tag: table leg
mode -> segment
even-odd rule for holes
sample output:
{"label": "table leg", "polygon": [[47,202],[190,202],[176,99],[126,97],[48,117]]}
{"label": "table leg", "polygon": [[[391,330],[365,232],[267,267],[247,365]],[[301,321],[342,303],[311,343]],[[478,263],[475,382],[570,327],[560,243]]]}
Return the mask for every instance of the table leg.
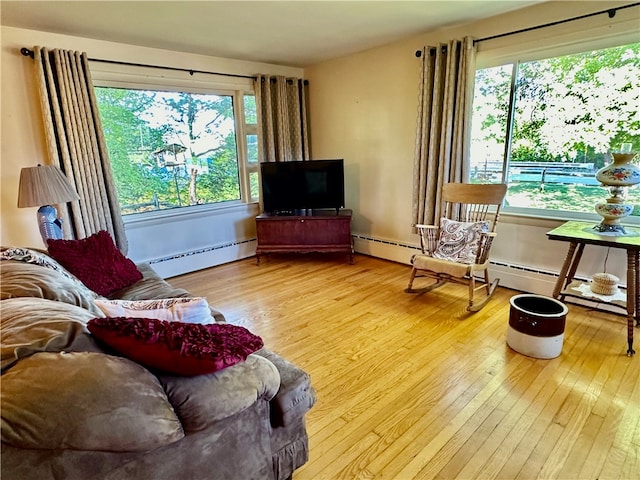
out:
{"label": "table leg", "polygon": [[634,285],[636,286],[635,307],[635,311],[633,314],[636,320],[636,327],[640,327],[640,312],[637,310],[640,310],[640,268],[638,265],[639,259],[638,261],[638,256],[640,256],[640,250],[636,250],[635,253],[635,260],[634,260],[636,276]]}
{"label": "table leg", "polygon": [[634,326],[638,297],[638,287],[637,276],[639,264],[639,253],[637,250],[627,249],[627,319],[628,345],[627,356],[632,356],[636,353],[633,347]]}
{"label": "table leg", "polygon": [[[563,264],[554,288],[553,294],[553,298],[557,299],[560,295],[560,293],[566,285],[564,285],[569,269],[572,264],[573,257],[578,243],[576,242],[570,242],[569,249]],[[575,268],[572,269],[575,275]]]}
{"label": "table leg", "polygon": [[583,253],[585,247],[585,243],[579,243],[572,263],[568,273],[564,287],[565,288],[572,282],[575,275]]}

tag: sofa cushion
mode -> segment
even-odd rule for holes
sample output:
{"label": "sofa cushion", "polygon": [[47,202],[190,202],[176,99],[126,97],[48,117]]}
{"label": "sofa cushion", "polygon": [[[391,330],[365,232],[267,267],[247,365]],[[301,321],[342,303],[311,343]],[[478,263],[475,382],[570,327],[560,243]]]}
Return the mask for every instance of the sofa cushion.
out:
{"label": "sofa cushion", "polygon": [[49,255],[56,260],[91,289],[102,296],[108,296],[113,292],[133,284],[142,278],[142,274],[137,268],[133,261],[124,256],[118,249],[107,231],[102,230],[88,237],[78,240],[63,240],[51,239],[47,240]]}
{"label": "sofa cushion", "polygon": [[436,249],[433,254],[433,258],[467,264],[474,264],[478,248],[481,233],[489,231],[489,224],[487,221],[473,222],[459,222],[442,217],[440,223],[440,233]]}
{"label": "sofa cushion", "polygon": [[91,350],[91,337],[86,330],[86,324],[95,316],[90,312],[76,306],[60,302],[37,298],[22,297],[3,300],[0,303],[0,329],[2,333],[0,351],[2,371],[20,360],[38,352],[56,352],[72,350],[78,342],[84,341]]}
{"label": "sofa cushion", "polygon": [[120,300],[96,299],[94,304],[108,317],[151,318],[160,320],[173,321],[178,321],[190,323],[208,324],[214,322],[209,306],[205,298],[199,297],[184,297],[182,298],[175,298],[148,300]]}
{"label": "sofa cushion", "polygon": [[228,324],[216,324],[203,325],[191,323],[173,322],[144,318],[114,317],[116,318],[96,318],[89,322],[88,329],[94,336],[117,352],[149,368],[171,374],[187,376],[211,373],[242,361],[250,354],[263,346],[262,339],[242,327]]}
{"label": "sofa cushion", "polygon": [[99,296],[78,280],[74,281],[55,270],[34,264],[11,260],[0,262],[0,299],[6,299],[20,297],[30,297],[47,299],[62,302],[81,307],[92,312],[94,316],[103,316],[102,312],[93,301]]}
{"label": "sofa cushion", "polygon": [[2,247],[0,254],[0,260],[11,260],[23,262],[29,264],[36,265],[55,271],[61,276],[65,277],[69,280],[81,286],[86,286],[76,277],[67,270],[50,256],[38,250],[19,247]]}
{"label": "sofa cushion", "polygon": [[2,376],[2,390],[0,394],[2,402],[2,441],[17,447],[41,449],[67,449],[123,452],[128,451],[145,451],[175,442],[184,436],[184,432],[157,378],[142,367],[126,359],[99,353],[82,352],[68,353],[46,353],[36,354],[21,361]]}
{"label": "sofa cushion", "polygon": [[258,355],[249,355],[245,361],[211,374],[189,377],[181,377],[160,375],[160,380],[164,387],[168,397],[182,423],[184,430],[189,433],[202,430],[225,418],[229,417],[249,407],[259,399],[271,400],[278,391],[280,383],[280,375],[272,363]]}

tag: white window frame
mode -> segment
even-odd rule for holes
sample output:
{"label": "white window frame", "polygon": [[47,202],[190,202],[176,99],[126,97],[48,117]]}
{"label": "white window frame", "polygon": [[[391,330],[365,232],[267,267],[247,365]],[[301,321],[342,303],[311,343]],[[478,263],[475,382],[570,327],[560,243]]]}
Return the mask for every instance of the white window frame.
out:
{"label": "white window frame", "polygon": [[[244,150],[243,154],[245,159],[243,163],[244,165],[245,173],[242,177],[245,184],[243,188],[246,193],[246,197],[249,203],[259,203],[260,194],[256,197],[251,197],[250,180],[251,173],[257,173],[259,176],[260,166],[259,158],[257,162],[250,162],[248,152],[248,136],[253,135],[259,136],[258,123],[248,124],[245,117],[244,100],[244,96],[251,96],[256,97],[254,90],[250,92],[244,92],[242,99],[242,103],[241,107],[242,113],[242,119],[244,132],[242,145]],[[259,122],[259,116],[257,111],[256,114],[256,122]]]}
{"label": "white window frame", "polygon": [[252,78],[238,77],[199,73],[192,75],[186,72],[155,68],[90,61],[90,68],[94,87],[106,87],[145,90],[156,90],[203,94],[233,96],[236,144],[238,163],[240,199],[232,201],[180,207],[181,208],[129,214],[122,217],[126,225],[149,221],[156,222],[178,215],[200,215],[205,212],[218,212],[223,214],[228,210],[234,210],[243,205],[257,204],[259,200],[251,198],[249,186],[249,173],[255,169],[248,162],[246,138],[247,132],[244,111],[244,95],[255,95]]}
{"label": "white window frame", "polygon": [[[640,31],[637,27],[637,12],[634,8],[627,11],[618,11],[617,15],[624,18],[613,22],[613,26],[594,17],[593,22],[586,26],[581,26],[578,21],[553,30],[545,29],[504,37],[479,44],[476,59],[476,71],[478,70],[510,64],[514,65],[512,76],[517,74],[517,66],[521,63],[625,45],[640,42]],[[506,216],[512,216],[561,220],[600,221],[601,217],[595,213],[566,211],[505,206],[500,213]],[[640,226],[640,217],[626,217],[622,223]],[[603,186],[603,200],[610,195]],[[507,174],[503,171],[503,178]]]}

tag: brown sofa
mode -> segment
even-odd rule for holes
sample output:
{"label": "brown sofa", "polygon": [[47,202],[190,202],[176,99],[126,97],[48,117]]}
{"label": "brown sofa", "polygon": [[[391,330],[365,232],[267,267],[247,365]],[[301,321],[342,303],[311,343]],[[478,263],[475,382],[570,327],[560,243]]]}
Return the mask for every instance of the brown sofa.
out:
{"label": "brown sofa", "polygon": [[[308,374],[286,360],[264,348],[248,356],[245,361],[210,374],[188,377],[165,375],[150,370],[103,347],[86,329],[90,319],[105,316],[94,304],[96,294],[58,269],[14,257],[0,261],[2,359],[2,420],[1,473],[4,480],[32,478],[45,479],[195,479],[285,479],[308,460],[308,443],[304,415],[316,401]],[[147,265],[140,264],[143,279],[111,296],[122,299],[152,299],[188,297],[188,291],[174,288],[160,277]],[[216,322],[225,322],[221,312],[211,310]]]}

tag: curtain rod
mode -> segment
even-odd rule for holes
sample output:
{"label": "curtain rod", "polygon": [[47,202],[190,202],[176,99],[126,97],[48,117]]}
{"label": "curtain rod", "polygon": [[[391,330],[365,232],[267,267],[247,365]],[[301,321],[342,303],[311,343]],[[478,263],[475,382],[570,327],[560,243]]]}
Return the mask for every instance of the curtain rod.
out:
{"label": "curtain rod", "polygon": [[474,44],[485,41],[503,37],[535,30],[548,27],[566,23],[607,13],[610,19],[616,16],[617,11],[633,7],[639,6],[640,2],[636,2],[636,3],[608,9],[600,11],[582,15],[561,20],[531,27],[518,30],[495,35],[474,40]]}
{"label": "curtain rod", "polygon": [[[132,66],[150,68],[158,68],[168,70],[186,72],[193,76],[196,73],[219,75],[233,77],[256,79],[256,76],[235,74],[216,72],[198,70],[175,67],[162,66],[146,64],[128,62],[109,60],[88,58],[90,61],[113,64]],[[24,47],[20,49],[22,55],[34,58],[34,51]]]}
{"label": "curtain rod", "polygon": [[[473,40],[474,45],[481,42],[504,37],[535,30],[570,22],[603,14],[607,14],[611,18],[615,17],[617,11],[633,7],[640,6],[640,1],[632,4],[612,8],[561,20],[513,31]],[[416,57],[420,58],[422,54],[421,49],[415,52]],[[432,56],[435,52],[435,48],[431,48]]]}

